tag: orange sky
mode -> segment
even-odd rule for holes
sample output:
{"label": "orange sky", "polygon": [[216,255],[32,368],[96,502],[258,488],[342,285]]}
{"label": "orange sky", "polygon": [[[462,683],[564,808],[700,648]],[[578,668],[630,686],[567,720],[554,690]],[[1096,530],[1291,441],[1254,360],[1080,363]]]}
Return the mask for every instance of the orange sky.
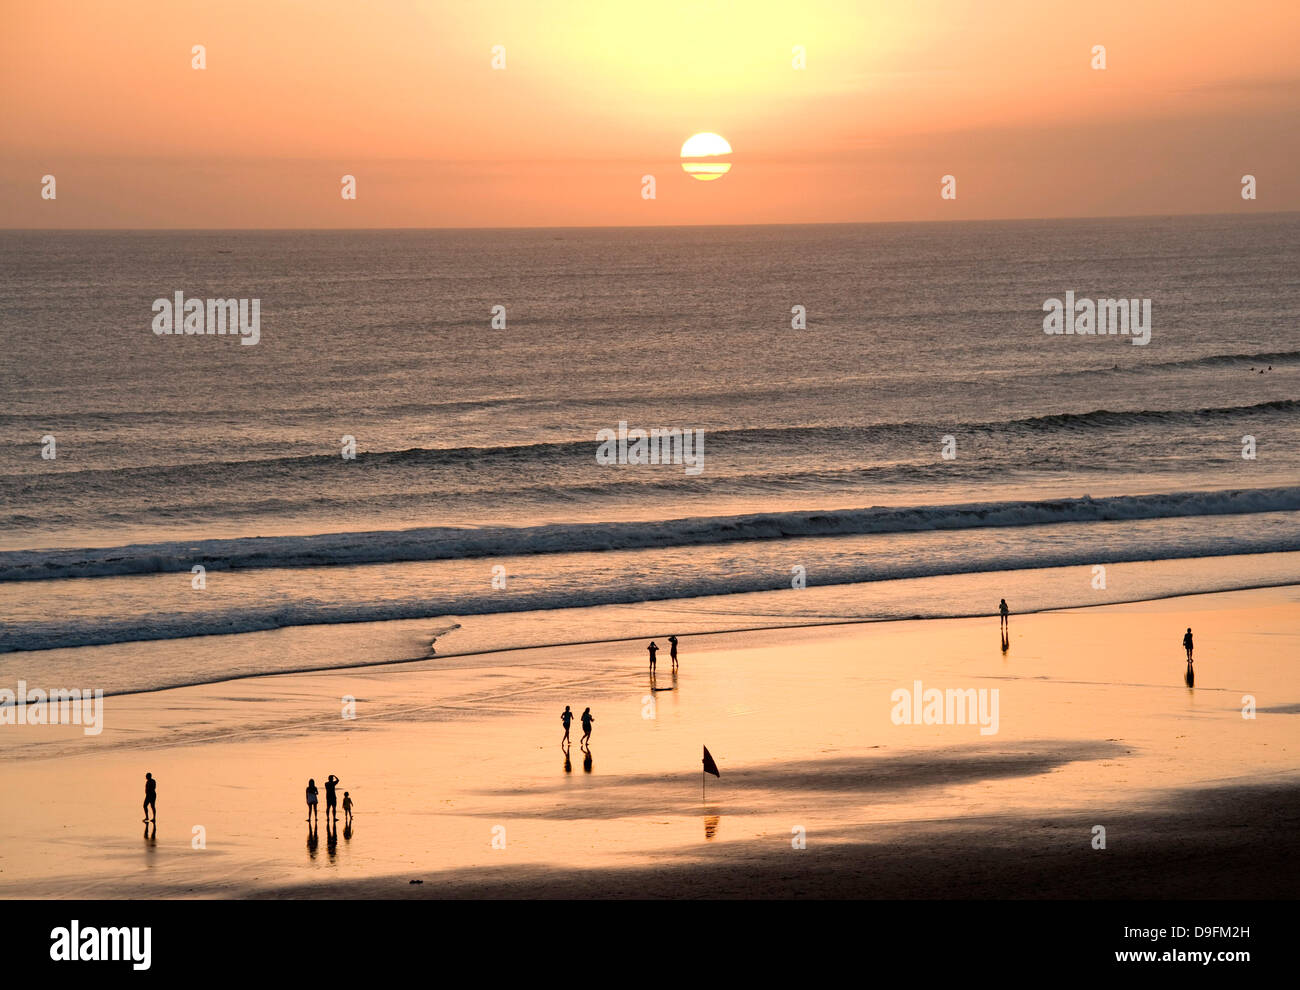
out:
{"label": "orange sky", "polygon": [[[1300,2],[1139,2],[782,0],[633,2],[629,0],[210,0],[43,0],[7,6],[0,24],[0,224],[11,227],[336,227],[762,223],[1297,210],[1300,203]],[[701,183],[682,173],[677,154],[684,139],[702,129],[721,133],[734,147],[730,174]],[[1258,201],[1239,197],[1244,173],[1258,177]],[[358,200],[340,198],[340,176],[357,176]],[[938,196],[943,174],[957,176],[957,200]],[[57,200],[41,199],[41,175],[57,176]],[[1107,69],[1090,68],[1094,44],[1106,45]],[[643,174],[656,176],[657,199],[641,198]],[[207,69],[190,68],[195,44],[206,45]],[[493,45],[505,45],[506,70],[491,68]],[[807,69],[791,68],[794,45],[807,49]]]}

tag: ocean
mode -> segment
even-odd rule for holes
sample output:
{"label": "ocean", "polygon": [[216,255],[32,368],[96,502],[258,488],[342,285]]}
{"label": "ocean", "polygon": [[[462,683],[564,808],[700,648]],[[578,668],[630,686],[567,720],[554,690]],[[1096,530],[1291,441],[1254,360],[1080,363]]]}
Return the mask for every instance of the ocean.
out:
{"label": "ocean", "polygon": [[[608,640],[613,652],[643,653],[622,638],[770,625],[989,614],[1003,596],[1020,612],[1300,581],[1300,214],[1090,220],[693,228],[404,231],[0,232],[0,308],[6,344],[0,405],[0,679],[139,691],[261,673],[454,656],[511,646]],[[260,299],[260,337],[155,334],[153,301],[184,297]],[[1045,302],[1074,297],[1150,299],[1150,337],[1044,334]],[[698,474],[682,464],[599,463],[599,434],[625,429],[703,431]]]}

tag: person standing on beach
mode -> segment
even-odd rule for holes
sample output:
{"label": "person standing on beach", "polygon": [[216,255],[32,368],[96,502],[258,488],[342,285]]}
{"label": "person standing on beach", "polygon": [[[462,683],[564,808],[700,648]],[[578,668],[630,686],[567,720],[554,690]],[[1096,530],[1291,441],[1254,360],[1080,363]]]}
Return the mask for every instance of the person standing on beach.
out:
{"label": "person standing on beach", "polygon": [[349,792],[345,792],[342,804],[345,818],[345,828],[351,827],[353,802],[350,797]]}
{"label": "person standing on beach", "polygon": [[590,707],[585,709],[581,719],[583,727],[583,735],[580,744],[580,749],[589,749],[589,741],[592,729],[592,725],[594,718],[591,714]]}
{"label": "person standing on beach", "polygon": [[318,790],[313,779],[309,779],[306,791],[306,799],[308,811],[308,816],[307,821],[310,823],[314,814],[318,817],[317,806],[318,808]]}
{"label": "person standing on beach", "polygon": [[659,648],[653,640],[648,646],[649,660],[649,668],[652,673],[655,671],[657,654]]}
{"label": "person standing on beach", "polygon": [[1191,628],[1189,626],[1183,639],[1183,645],[1186,651],[1187,661],[1190,665],[1193,661],[1193,637]]}
{"label": "person standing on beach", "polygon": [[561,720],[564,728],[564,734],[562,740],[562,747],[568,744],[570,739],[570,726],[574,716],[569,706],[566,706],[561,716]]}
{"label": "person standing on beach", "polygon": [[152,809],[153,820],[156,824],[156,782],[150,773],[146,772],[145,793],[143,805],[145,817],[143,821],[147,823],[150,821],[150,813]]}
{"label": "person standing on beach", "polygon": [[1009,609],[1004,597],[1000,602],[999,608],[1000,616],[1000,625],[1005,626],[1009,626]]}
{"label": "person standing on beach", "polygon": [[677,651],[678,645],[678,640],[675,635],[671,635],[667,638],[670,644],[670,651],[671,667],[675,672],[678,668],[678,655]]}
{"label": "person standing on beach", "polygon": [[337,821],[338,816],[337,811],[337,805],[336,786],[340,781],[336,776],[331,774],[327,779],[325,786],[326,790],[327,810],[327,823],[332,811],[334,821]]}

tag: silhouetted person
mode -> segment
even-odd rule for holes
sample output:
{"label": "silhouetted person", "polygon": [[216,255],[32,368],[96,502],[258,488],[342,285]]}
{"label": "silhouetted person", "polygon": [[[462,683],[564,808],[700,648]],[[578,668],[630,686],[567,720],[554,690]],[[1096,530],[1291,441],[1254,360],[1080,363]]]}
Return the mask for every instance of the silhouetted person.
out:
{"label": "silhouetted person", "polygon": [[352,818],[352,813],[353,803],[348,792],[345,791],[342,804],[345,818],[345,827],[350,826]]}
{"label": "silhouetted person", "polygon": [[651,672],[654,672],[656,668],[656,659],[659,648],[653,640],[647,648],[649,655],[649,668]]}
{"label": "silhouetted person", "polygon": [[156,782],[150,773],[146,772],[145,792],[143,806],[145,818],[142,820],[147,823],[150,821],[150,815],[151,809],[153,814],[153,820],[156,824]]}
{"label": "silhouetted person", "polygon": [[306,819],[309,823],[312,819],[313,815],[318,815],[317,811],[318,803],[318,790],[313,779],[310,779],[306,788],[306,797],[308,818]]}
{"label": "silhouetted person", "polygon": [[570,737],[570,726],[574,716],[569,706],[566,706],[561,716],[561,720],[564,727],[564,732],[562,740],[562,746],[566,745],[569,741]]}
{"label": "silhouetted person", "polygon": [[591,714],[590,707],[585,709],[581,718],[583,729],[583,734],[579,747],[585,749],[589,747],[589,742],[594,718]]}
{"label": "silhouetted person", "polygon": [[1189,626],[1183,639],[1183,645],[1186,651],[1187,660],[1190,665],[1193,661],[1193,637],[1191,628]]}
{"label": "silhouetted person", "polygon": [[327,821],[332,813],[334,820],[337,821],[337,803],[336,786],[340,781],[336,776],[331,774],[327,779],[325,786],[326,791],[327,813]]}
{"label": "silhouetted person", "polygon": [[670,644],[670,656],[672,669],[676,671],[678,667],[678,640],[675,635],[671,635],[667,638]]}
{"label": "silhouetted person", "polygon": [[1000,625],[1005,626],[1009,626],[1009,608],[1004,598],[1000,600],[999,610],[1000,614]]}

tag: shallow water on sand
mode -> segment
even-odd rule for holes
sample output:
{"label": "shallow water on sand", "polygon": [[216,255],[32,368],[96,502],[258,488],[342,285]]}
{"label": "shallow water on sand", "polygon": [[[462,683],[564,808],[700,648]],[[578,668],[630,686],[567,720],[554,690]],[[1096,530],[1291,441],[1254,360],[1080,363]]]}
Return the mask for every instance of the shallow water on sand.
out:
{"label": "shallow water on sand", "polygon": [[[1079,831],[1061,838],[1087,848],[1092,828],[1120,810],[1150,806],[1172,789],[1295,777],[1300,697],[1294,666],[1300,639],[1300,589],[1284,588],[1013,617],[1005,654],[990,619],[958,619],[683,637],[681,671],[674,681],[665,656],[652,691],[640,642],[532,650],[384,668],[268,678],[111,699],[102,736],[24,726],[5,769],[9,792],[29,796],[0,826],[0,892],[60,895],[232,894],[305,881],[322,897],[336,880],[390,876],[393,895],[411,879],[463,886],[478,876],[525,877],[545,868],[616,870],[637,865],[690,861],[729,844],[793,859],[826,844],[854,841],[905,843],[914,830],[1006,822],[1017,816],[1065,812]],[[982,736],[979,725],[897,725],[892,694],[919,681],[924,687],[998,689],[998,732]],[[301,794],[309,775],[320,781],[332,771],[358,804],[354,830],[332,844],[324,827],[310,848]],[[589,772],[575,743],[566,770],[558,715],[565,704],[596,714]],[[152,842],[141,836],[137,798],[145,769],[159,778],[160,827]],[[1185,625],[1196,627],[1197,686],[1185,688],[1179,638]],[[707,744],[722,771],[701,797],[700,746]],[[340,718],[343,696],[355,696],[357,719]],[[1241,717],[1246,694],[1259,706],[1255,720]],[[195,826],[202,826],[206,849],[192,848]],[[808,850],[791,847],[803,828]]]}

